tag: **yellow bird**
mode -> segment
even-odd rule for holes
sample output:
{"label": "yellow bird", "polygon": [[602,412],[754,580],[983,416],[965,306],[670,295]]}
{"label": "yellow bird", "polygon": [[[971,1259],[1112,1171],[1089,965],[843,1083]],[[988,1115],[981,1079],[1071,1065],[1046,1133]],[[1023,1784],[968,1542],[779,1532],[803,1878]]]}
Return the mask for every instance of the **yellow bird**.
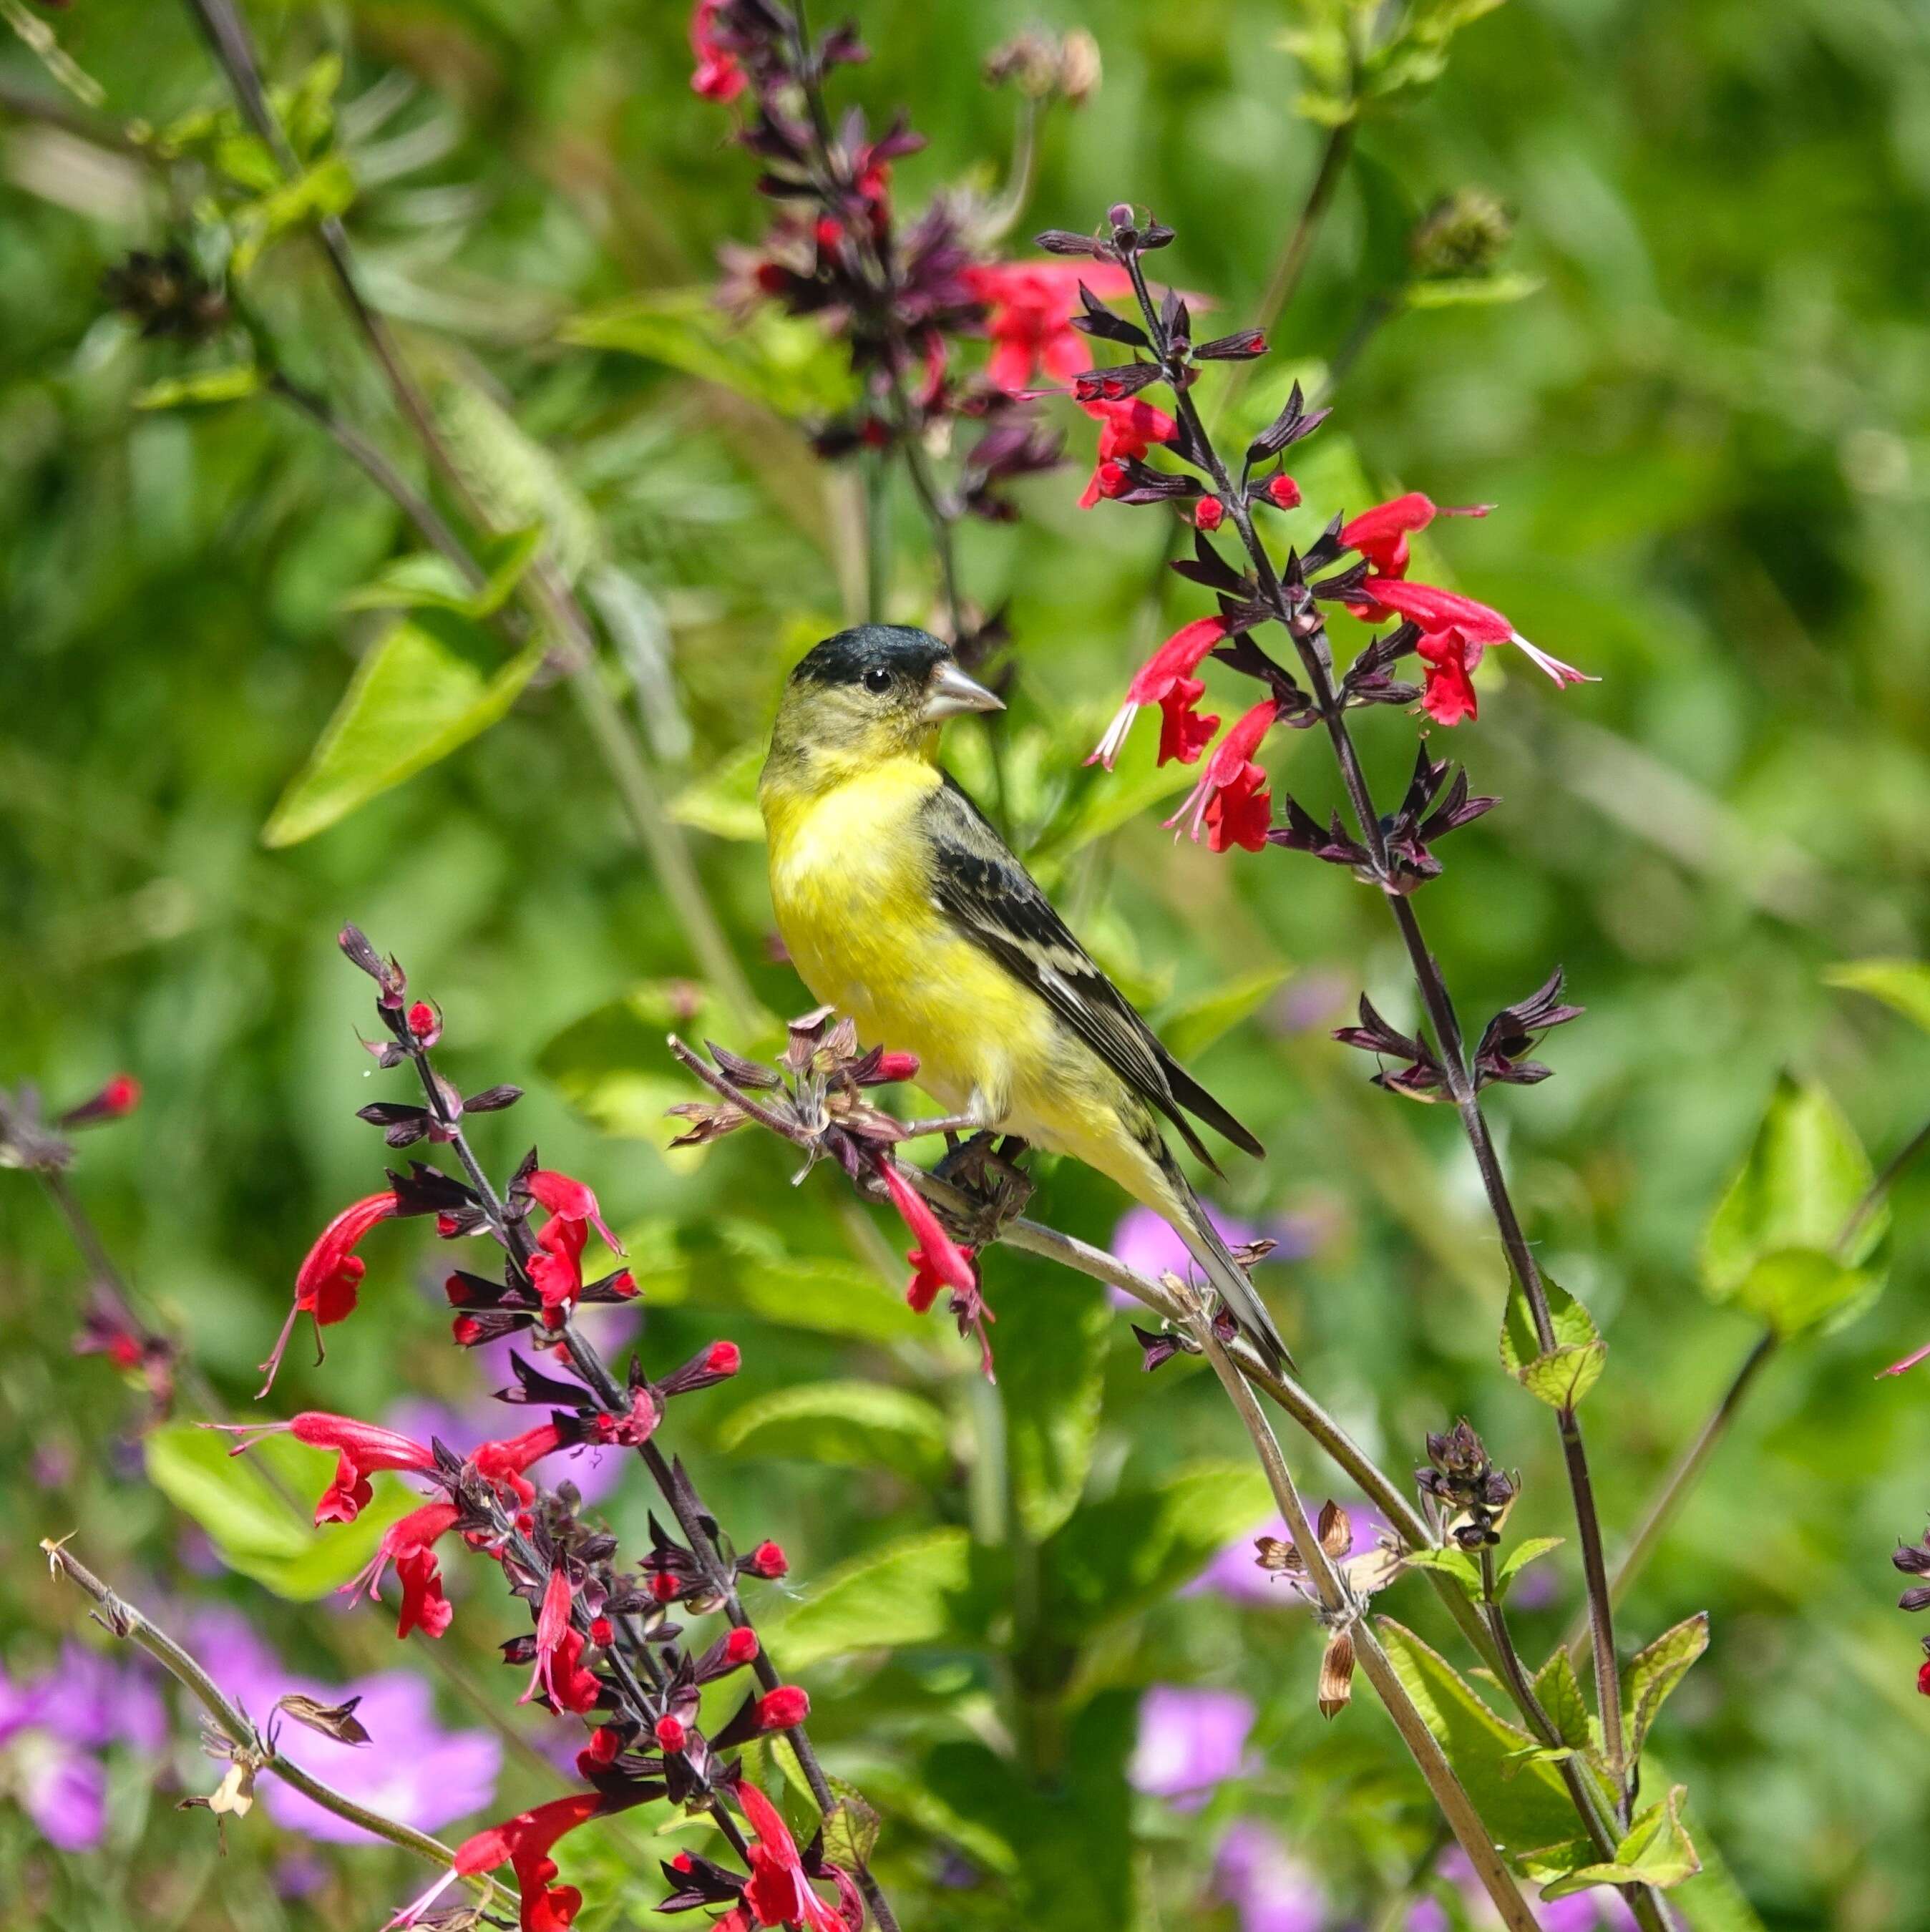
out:
{"label": "yellow bird", "polygon": [[797,968],[814,995],[852,1017],[863,1040],[916,1053],[921,1084],[956,1113],[957,1124],[1001,1132],[1082,1160],[1168,1220],[1245,1330],[1276,1364],[1287,1354],[1269,1313],[1211,1222],[1161,1136],[1162,1115],[1202,1160],[1214,1164],[1187,1115],[1190,1113],[1254,1156],[1264,1152],[1257,1139],[1181,1066],[1072,934],[1017,858],[936,760],[940,726],[950,716],[1003,709],[1000,700],[961,670],[944,642],[919,629],[867,624],[820,642],[788,679],[759,784],[776,923]]}

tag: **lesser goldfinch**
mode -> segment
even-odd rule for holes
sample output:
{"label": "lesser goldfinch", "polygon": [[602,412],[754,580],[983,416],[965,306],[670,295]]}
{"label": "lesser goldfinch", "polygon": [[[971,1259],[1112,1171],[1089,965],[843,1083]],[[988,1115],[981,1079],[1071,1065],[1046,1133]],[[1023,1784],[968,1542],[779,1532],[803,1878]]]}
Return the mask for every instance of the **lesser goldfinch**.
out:
{"label": "lesser goldfinch", "polygon": [[936,758],[941,724],[954,715],[1002,710],[1001,701],[964,673],[944,642],[921,630],[869,624],[833,635],[809,650],[787,681],[759,785],[777,926],[796,968],[815,996],[852,1017],[863,1040],[916,1053],[920,1084],[970,1124],[1077,1157],[1167,1220],[1240,1323],[1276,1364],[1286,1354],[1269,1313],[1220,1236],[1164,1142],[1157,1116],[1170,1122],[1196,1155],[1214,1165],[1187,1114],[1191,1114],[1255,1156],[1264,1151],[1253,1136],[1180,1066],[1063,923],[1037,884]]}

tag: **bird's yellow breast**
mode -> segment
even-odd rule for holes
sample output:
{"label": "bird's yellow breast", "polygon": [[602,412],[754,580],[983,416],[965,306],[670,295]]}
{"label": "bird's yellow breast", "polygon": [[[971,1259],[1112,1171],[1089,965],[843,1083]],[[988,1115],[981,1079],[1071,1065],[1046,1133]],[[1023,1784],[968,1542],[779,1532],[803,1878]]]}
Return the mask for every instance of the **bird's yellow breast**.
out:
{"label": "bird's yellow breast", "polygon": [[853,1016],[863,1041],[914,1052],[922,1061],[920,1084],[952,1108],[982,1102],[990,1120],[1009,1114],[1026,1070],[1054,1052],[1058,1029],[1048,1006],[954,927],[933,899],[929,844],[920,825],[925,805],[943,782],[940,772],[921,759],[890,759],[830,789],[806,794],[767,782],[762,798],[770,846],[770,884],[778,928],[799,973],[816,998]]}

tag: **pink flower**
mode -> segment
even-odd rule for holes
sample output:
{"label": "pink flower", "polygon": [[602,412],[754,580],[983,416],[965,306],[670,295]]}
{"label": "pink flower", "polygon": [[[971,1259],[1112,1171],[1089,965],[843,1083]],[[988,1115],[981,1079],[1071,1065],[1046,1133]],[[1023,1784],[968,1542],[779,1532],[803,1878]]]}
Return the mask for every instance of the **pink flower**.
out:
{"label": "pink flower", "polygon": [[258,1395],[265,1396],[272,1386],[296,1319],[305,1312],[314,1320],[319,1354],[321,1328],[344,1320],[356,1306],[359,1286],[365,1273],[365,1264],[354,1251],[360,1240],[379,1222],[396,1215],[399,1208],[393,1192],[385,1191],[353,1203],[336,1216],[320,1234],[298,1270],[293,1304],[268,1360],[261,1365],[266,1378]]}
{"label": "pink flower", "polygon": [[1139,398],[1126,399],[1082,399],[1079,406],[1101,424],[1095,470],[1079,500],[1079,508],[1091,508],[1103,496],[1118,494],[1127,485],[1124,462],[1145,458],[1153,445],[1172,442],[1178,434],[1175,420]]}
{"label": "pink flower", "polygon": [[702,97],[721,104],[734,100],[743,90],[747,80],[734,53],[722,44],[716,35],[715,21],[724,0],[698,0],[690,19],[689,38],[696,64],[690,82],[692,90]]}
{"label": "pink flower", "polygon": [[1197,1805],[1220,1784],[1240,1773],[1256,1712],[1252,1700],[1237,1692],[1220,1689],[1156,1684],[1148,1688],[1140,1702],[1136,1743],[1127,1773],[1133,1788],[1146,1794]]}
{"label": "pink flower", "polygon": [[1418,647],[1425,673],[1421,708],[1437,722],[1448,726],[1478,715],[1472,679],[1487,646],[1511,642],[1559,686],[1597,680],[1536,648],[1515,632],[1509,620],[1496,610],[1459,594],[1395,577],[1373,575],[1366,578],[1349,607],[1355,616],[1372,623],[1397,616],[1418,625],[1423,634]]}
{"label": "pink flower", "polygon": [[1226,638],[1230,627],[1228,619],[1217,616],[1193,620],[1173,634],[1133,676],[1123,704],[1086,763],[1097,762],[1112,770],[1139,709],[1149,704],[1160,704],[1163,712],[1160,761],[1163,765],[1172,756],[1191,764],[1218,726],[1219,718],[1202,719],[1190,710],[1204,694],[1204,684],[1192,675],[1213,648]]}
{"label": "pink flower", "polygon": [[1049,379],[1064,382],[1085,370],[1092,362],[1090,349],[1070,321],[1080,311],[1076,291],[1082,280],[1096,297],[1107,301],[1131,294],[1133,284],[1124,270],[1109,264],[1049,259],[1033,262],[982,264],[966,268],[962,278],[973,296],[988,306],[987,330],[995,346],[986,373],[992,387],[1014,395],[1026,389],[1036,370]]}
{"label": "pink flower", "polygon": [[1230,728],[1214,751],[1199,783],[1166,826],[1177,827],[1191,814],[1190,835],[1196,842],[1205,829],[1211,850],[1222,854],[1235,844],[1256,852],[1264,848],[1271,822],[1271,798],[1265,773],[1251,759],[1278,715],[1277,701],[1270,698],[1254,706]]}

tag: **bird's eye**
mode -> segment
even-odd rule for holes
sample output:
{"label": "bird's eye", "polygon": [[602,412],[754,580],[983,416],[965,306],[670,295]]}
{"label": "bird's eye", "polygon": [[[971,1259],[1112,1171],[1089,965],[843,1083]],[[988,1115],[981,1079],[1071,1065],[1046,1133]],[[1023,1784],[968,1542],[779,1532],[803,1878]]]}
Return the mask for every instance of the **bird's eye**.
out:
{"label": "bird's eye", "polygon": [[875,694],[882,694],[889,688],[891,682],[891,674],[888,670],[881,666],[874,666],[865,670],[862,677],[862,682],[867,691]]}

